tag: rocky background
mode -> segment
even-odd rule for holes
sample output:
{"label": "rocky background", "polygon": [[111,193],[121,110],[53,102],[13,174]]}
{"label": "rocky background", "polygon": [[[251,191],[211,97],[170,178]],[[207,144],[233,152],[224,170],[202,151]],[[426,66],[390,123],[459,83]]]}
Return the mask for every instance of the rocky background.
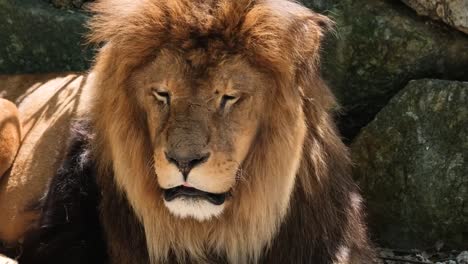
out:
{"label": "rocky background", "polygon": [[[330,33],[323,47],[322,73],[343,105],[337,118],[344,139],[350,146],[355,164],[354,176],[360,185],[367,202],[368,218],[374,241],[382,247],[381,254],[386,263],[468,263],[468,235],[468,4],[467,0],[301,0],[308,7],[332,17],[336,22],[336,32]],[[89,68],[93,54],[93,48],[85,44],[83,36],[86,31],[85,23],[89,15],[84,10],[88,0],[0,0],[0,74],[29,73],[43,73],[65,71],[83,71]]]}

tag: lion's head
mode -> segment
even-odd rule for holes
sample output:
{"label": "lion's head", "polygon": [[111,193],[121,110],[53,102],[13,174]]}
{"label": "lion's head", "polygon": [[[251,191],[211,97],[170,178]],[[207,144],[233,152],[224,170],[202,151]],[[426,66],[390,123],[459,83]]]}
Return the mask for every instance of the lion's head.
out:
{"label": "lion's head", "polygon": [[153,60],[133,73],[129,80],[130,89],[136,91],[135,102],[145,112],[149,138],[152,147],[155,173],[160,187],[163,192],[164,203],[171,212],[183,218],[190,216],[200,220],[209,219],[222,213],[235,191],[236,183],[243,180],[242,167],[259,128],[263,112],[265,111],[264,100],[273,84],[271,79],[239,55],[211,54],[197,47],[182,51],[175,48],[168,47],[160,50]]}
{"label": "lion's head", "polygon": [[[170,250],[202,258],[206,248],[224,252],[235,262],[248,258],[256,259],[275,234],[287,210],[294,184],[302,164],[304,176],[298,179],[308,191],[312,178],[327,174],[321,141],[325,137],[334,144],[340,144],[331,124],[328,112],[334,102],[333,97],[317,75],[318,50],[323,28],[330,24],[328,19],[290,1],[264,0],[260,1],[244,0],[237,1],[145,0],[116,0],[98,2],[93,9],[97,14],[91,22],[91,41],[105,44],[100,51],[93,71],[96,75],[95,87],[94,120],[97,130],[97,148],[104,170],[113,170],[114,178],[144,225],[151,258],[165,258]],[[163,236],[157,234],[157,230],[164,230],[168,233]]]}

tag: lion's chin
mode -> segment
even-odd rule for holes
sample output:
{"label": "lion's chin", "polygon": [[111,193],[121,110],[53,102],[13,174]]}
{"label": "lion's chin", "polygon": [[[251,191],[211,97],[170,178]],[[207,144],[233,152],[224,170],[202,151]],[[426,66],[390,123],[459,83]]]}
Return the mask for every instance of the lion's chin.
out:
{"label": "lion's chin", "polygon": [[170,201],[164,200],[164,204],[169,210],[172,214],[180,218],[193,218],[199,221],[206,221],[220,216],[224,209],[225,204],[216,205],[206,200],[202,199],[196,199],[190,198],[180,197]]}

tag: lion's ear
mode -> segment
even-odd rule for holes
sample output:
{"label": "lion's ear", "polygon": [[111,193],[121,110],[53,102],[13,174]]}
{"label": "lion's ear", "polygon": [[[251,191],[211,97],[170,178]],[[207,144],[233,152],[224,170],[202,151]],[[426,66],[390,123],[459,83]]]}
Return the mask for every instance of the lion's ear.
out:
{"label": "lion's ear", "polygon": [[323,108],[321,109],[315,109],[319,112],[324,110],[326,111],[338,108],[335,98],[326,84],[322,79],[320,75],[320,59],[322,43],[327,33],[334,31],[334,22],[326,16],[315,13],[309,10],[306,15],[297,18],[293,26],[294,30],[295,38],[293,59],[295,64],[295,77],[297,84],[300,88],[305,100],[308,101],[313,100],[315,108]]}
{"label": "lion's ear", "polygon": [[334,26],[334,22],[326,16],[309,11],[305,16],[298,16],[292,26],[291,34],[296,35],[293,39],[294,52],[293,57],[298,67],[303,67],[306,65],[313,66],[315,69],[319,64],[321,43],[328,32],[333,31]]}

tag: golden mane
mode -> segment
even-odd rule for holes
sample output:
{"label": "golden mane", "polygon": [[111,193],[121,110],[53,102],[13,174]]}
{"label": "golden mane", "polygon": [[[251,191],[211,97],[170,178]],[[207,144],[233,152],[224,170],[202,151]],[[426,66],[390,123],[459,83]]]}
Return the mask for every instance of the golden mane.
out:
{"label": "golden mane", "polygon": [[178,47],[182,49],[191,49],[203,42],[208,42],[208,50],[225,49],[233,53],[243,54],[253,62],[276,72],[291,76],[305,64],[317,65],[320,42],[325,30],[331,27],[332,23],[327,17],[312,12],[306,8],[290,1],[256,1],[250,0],[228,1],[211,1],[165,0],[161,1],[141,0],[137,1],[127,0],[110,0],[97,2],[90,8],[96,14],[89,24],[91,30],[89,41],[93,43],[103,43],[118,46],[119,51],[113,60],[118,62],[116,75],[126,77],[132,68],[143,63],[160,49],[164,47]]}
{"label": "golden mane", "polygon": [[[277,234],[292,201],[291,196],[296,185],[311,203],[323,203],[324,207],[334,202],[330,197],[345,195],[352,184],[348,176],[349,161],[347,151],[335,131],[330,111],[335,104],[334,97],[318,75],[319,48],[324,32],[331,24],[330,20],[291,1],[221,0],[217,1],[170,0],[108,0],[93,4],[92,9],[96,14],[89,24],[91,29],[90,42],[102,44],[93,70],[96,74],[94,101],[91,112],[96,131],[95,150],[101,169],[99,180],[103,187],[114,181],[129,202],[144,227],[150,258],[154,261],[167,259],[171,251],[181,262],[188,256],[200,261],[207,259],[207,253],[225,254],[232,263],[242,263],[258,260]],[[220,50],[242,55],[254,65],[270,74],[276,83],[275,96],[282,96],[287,104],[277,105],[273,95],[265,115],[268,122],[262,126],[261,134],[243,167],[246,178],[238,188],[240,198],[220,218],[207,222],[200,223],[190,219],[175,219],[167,210],[159,198],[161,194],[155,179],[144,118],[124,86],[133,71],[150,60],[165,46],[184,50],[199,49],[211,56],[218,56]],[[298,108],[302,114],[296,122],[303,130],[295,130],[288,126]],[[340,217],[324,211],[314,222],[328,223],[329,219]],[[302,106],[287,98],[298,94],[302,97]],[[354,234],[348,233],[345,239],[360,239]],[[197,57],[199,64],[205,63],[203,57]],[[111,246],[110,252],[120,250]],[[311,228],[326,229],[322,225]],[[163,236],[157,230],[164,230]]]}

